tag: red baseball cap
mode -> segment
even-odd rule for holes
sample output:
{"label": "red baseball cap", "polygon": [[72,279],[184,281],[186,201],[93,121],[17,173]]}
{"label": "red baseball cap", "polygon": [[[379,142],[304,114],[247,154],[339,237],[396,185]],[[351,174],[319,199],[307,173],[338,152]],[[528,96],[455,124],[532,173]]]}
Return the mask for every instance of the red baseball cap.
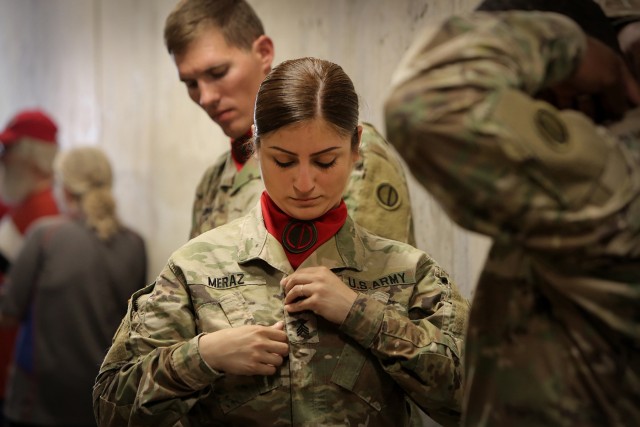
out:
{"label": "red baseball cap", "polygon": [[13,117],[9,123],[0,135],[0,142],[4,145],[9,145],[14,143],[24,137],[29,137],[37,139],[47,143],[56,144],[57,126],[49,116],[40,110],[23,110]]}

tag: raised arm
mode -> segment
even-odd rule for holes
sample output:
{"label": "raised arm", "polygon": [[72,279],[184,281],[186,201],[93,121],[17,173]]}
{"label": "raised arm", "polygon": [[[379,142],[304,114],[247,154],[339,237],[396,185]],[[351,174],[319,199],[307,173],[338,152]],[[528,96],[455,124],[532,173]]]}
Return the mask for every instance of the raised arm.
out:
{"label": "raised arm", "polygon": [[[532,249],[569,252],[584,250],[603,236],[602,230],[616,228],[619,220],[616,216],[629,201],[630,189],[639,172],[613,138],[584,115],[572,110],[560,111],[534,97],[549,88],[596,93],[621,82],[604,65],[594,66],[593,56],[587,55],[597,43],[589,41],[573,21],[556,14],[525,12],[509,12],[491,15],[485,13],[453,18],[427,35],[413,47],[396,75],[395,87],[386,107],[388,134],[418,179],[443,205],[451,217],[464,227],[492,236],[498,241],[515,241]],[[598,67],[602,74],[592,74]]]}

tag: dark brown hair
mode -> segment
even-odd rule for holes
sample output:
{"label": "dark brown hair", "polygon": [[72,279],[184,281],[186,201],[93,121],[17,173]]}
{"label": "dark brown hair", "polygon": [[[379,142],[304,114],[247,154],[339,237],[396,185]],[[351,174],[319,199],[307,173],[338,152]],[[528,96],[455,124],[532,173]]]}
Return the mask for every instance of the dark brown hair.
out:
{"label": "dark brown hair", "polygon": [[182,53],[192,41],[197,38],[202,30],[213,27],[220,30],[225,40],[229,45],[246,50],[251,49],[253,42],[265,32],[261,21],[251,6],[245,0],[181,0],[165,20],[164,36],[165,44],[170,54]]}
{"label": "dark brown hair", "polygon": [[276,131],[286,126],[316,118],[322,118],[341,135],[352,136],[351,147],[356,151],[358,144],[358,131],[357,133],[359,107],[358,98],[352,81],[340,66],[329,61],[307,57],[283,62],[273,69],[260,86],[257,96],[254,116],[255,128],[254,141],[258,146],[260,137]]}

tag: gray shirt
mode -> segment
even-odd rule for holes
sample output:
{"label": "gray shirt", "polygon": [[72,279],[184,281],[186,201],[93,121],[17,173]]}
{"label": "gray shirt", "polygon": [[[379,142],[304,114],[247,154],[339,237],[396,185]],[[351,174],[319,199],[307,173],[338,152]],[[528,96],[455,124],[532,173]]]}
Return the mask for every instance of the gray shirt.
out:
{"label": "gray shirt", "polygon": [[24,248],[13,265],[3,294],[0,298],[0,311],[7,316],[17,317],[21,322],[5,403],[5,415],[14,422],[53,425],[77,425],[94,423],[91,396],[93,383],[102,360],[121,319],[126,311],[129,296],[146,283],[146,254],[143,239],[132,230],[122,229],[107,242],[100,241],[93,231],[81,223],[61,216],[40,221],[28,234]]}

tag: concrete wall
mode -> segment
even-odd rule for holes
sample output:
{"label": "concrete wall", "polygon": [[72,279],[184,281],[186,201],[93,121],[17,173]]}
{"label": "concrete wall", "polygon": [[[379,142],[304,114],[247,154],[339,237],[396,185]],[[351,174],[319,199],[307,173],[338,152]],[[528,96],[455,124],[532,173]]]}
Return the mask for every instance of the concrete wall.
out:
{"label": "concrete wall", "polygon": [[[158,273],[173,250],[185,242],[190,224],[190,211],[195,186],[204,170],[228,145],[228,139],[187,96],[161,40],[164,21],[175,0],[0,0],[0,122],[3,126],[18,108],[42,106],[55,117],[61,128],[61,145],[67,147],[88,144],[103,147],[114,162],[119,210],[125,222],[142,233],[146,239],[150,258],[150,280]],[[361,117],[384,132],[382,108],[391,75],[399,59],[419,30],[446,15],[471,9],[478,0],[249,0],[263,20],[266,30],[276,43],[276,63],[288,58],[315,55],[339,63],[353,79],[362,101]],[[411,180],[411,186],[419,247],[431,253],[451,274],[468,296],[471,292],[488,246],[485,240],[462,231],[451,223],[426,193]]]}

